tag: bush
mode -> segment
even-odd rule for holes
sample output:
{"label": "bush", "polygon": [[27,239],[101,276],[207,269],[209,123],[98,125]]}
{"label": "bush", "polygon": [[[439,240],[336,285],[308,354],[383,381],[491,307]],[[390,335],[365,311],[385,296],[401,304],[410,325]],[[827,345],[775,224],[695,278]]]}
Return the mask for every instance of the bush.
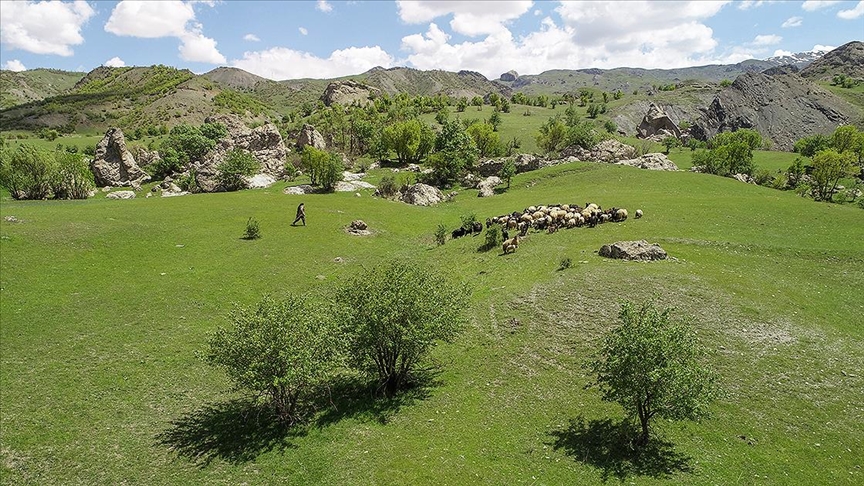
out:
{"label": "bush", "polygon": [[292,425],[302,418],[302,406],[322,395],[324,388],[335,374],[341,361],[339,341],[331,321],[320,307],[301,296],[291,296],[281,301],[266,297],[253,308],[236,307],[230,316],[231,326],[219,328],[209,336],[207,349],[202,357],[209,364],[224,371],[236,387],[266,398],[281,421]]}
{"label": "bush", "polygon": [[851,175],[853,166],[850,153],[839,153],[831,148],[820,152],[815,155],[812,162],[813,170],[811,174],[813,182],[813,196],[818,200],[831,201],[834,193],[839,183],[840,179]]}
{"label": "bush", "polygon": [[386,197],[390,197],[394,195],[398,192],[400,188],[396,181],[395,176],[384,176],[379,183],[378,187],[378,191],[382,196]]}
{"label": "bush", "polygon": [[561,271],[568,269],[572,267],[572,262],[571,258],[567,257],[564,257],[559,264],[559,268],[557,268]]}
{"label": "bush", "polygon": [[464,312],[469,302],[469,291],[464,285],[452,283],[437,272],[408,261],[393,261],[378,266],[350,279],[338,289],[336,298],[345,327],[344,331],[349,343],[349,354],[353,365],[376,379],[380,390],[390,396],[409,385],[420,363],[437,341],[449,341],[456,337],[466,323]]}
{"label": "bush", "polygon": [[0,176],[2,185],[7,188],[14,199],[45,199],[51,194],[52,186],[57,173],[53,154],[42,151],[28,144],[22,144],[8,156],[8,160]]}
{"label": "bush", "polygon": [[52,182],[52,188],[55,198],[60,199],[86,199],[95,188],[94,176],[88,164],[85,160],[82,155],[76,153],[62,152],[57,152],[54,154],[56,165],[56,172]]}
{"label": "bush", "polygon": [[447,229],[443,224],[439,224],[435,232],[435,240],[438,246],[444,245],[446,243]]}
{"label": "bush", "polygon": [[767,186],[773,184],[774,177],[770,170],[765,168],[761,168],[754,172],[753,178],[757,185],[763,186]]}
{"label": "bush", "polygon": [[493,224],[492,226],[486,229],[485,236],[485,240],[484,244],[481,248],[481,251],[488,251],[496,248],[503,243],[503,236],[501,227],[497,224]]}
{"label": "bush", "polygon": [[224,161],[217,165],[217,179],[222,187],[228,191],[234,191],[247,187],[246,177],[254,175],[260,168],[260,164],[256,158],[249,152],[241,149],[234,149],[227,153]]}
{"label": "bush", "polygon": [[503,162],[502,167],[499,173],[500,178],[506,181],[508,190],[511,185],[511,179],[517,172],[514,160],[508,158]]}
{"label": "bush", "polygon": [[163,179],[167,176],[170,176],[183,170],[184,166],[179,153],[173,147],[167,146],[163,146],[159,151],[160,157],[145,168],[150,174],[153,179]]}
{"label": "bush", "polygon": [[258,221],[252,217],[250,217],[246,224],[246,226],[243,238],[249,240],[253,240],[261,238],[260,226]]}
{"label": "bush", "polygon": [[336,183],[342,180],[344,167],[338,156],[332,153],[309,146],[305,146],[301,154],[301,166],[309,176],[312,184],[321,186],[324,191],[332,191],[335,187]]}

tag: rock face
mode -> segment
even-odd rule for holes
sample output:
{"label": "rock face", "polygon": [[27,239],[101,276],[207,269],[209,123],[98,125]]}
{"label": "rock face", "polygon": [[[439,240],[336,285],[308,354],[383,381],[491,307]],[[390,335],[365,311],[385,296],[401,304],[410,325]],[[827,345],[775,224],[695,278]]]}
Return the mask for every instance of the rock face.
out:
{"label": "rock face", "polygon": [[630,145],[624,144],[614,139],[610,139],[599,142],[593,149],[589,150],[576,146],[565,148],[561,153],[562,158],[567,158],[571,157],[581,161],[586,161],[612,163],[631,158],[635,156],[636,149]]}
{"label": "rock face", "polygon": [[[268,123],[254,129],[248,128],[239,117],[232,115],[214,115],[204,120],[208,123],[220,123],[227,128],[228,134],[219,141],[214,149],[207,153],[201,161],[193,162],[192,167],[195,172],[197,185],[204,192],[213,192],[221,189],[217,179],[217,168],[226,158],[228,153],[235,149],[242,149],[252,154],[261,165],[260,173],[275,179],[281,177],[288,151],[276,126]],[[252,177],[249,182],[260,183],[264,179]]]}
{"label": "rock face", "polygon": [[122,130],[118,128],[111,128],[97,145],[94,157],[90,165],[97,186],[129,186],[149,180],[149,176],[137,165],[133,156],[127,148]]}
{"label": "rock face", "polygon": [[297,147],[301,149],[306,146],[311,146],[315,148],[323,150],[326,149],[326,143],[323,137],[312,125],[305,124],[301,130],[296,143]]}
{"label": "rock face", "polygon": [[615,163],[621,165],[626,165],[643,169],[654,170],[677,171],[678,167],[669,159],[664,154],[658,153],[649,153],[634,159],[622,160]]}
{"label": "rock face", "polygon": [[827,53],[820,58],[814,61],[801,71],[800,75],[806,78],[820,80],[831,80],[835,74],[844,74],[850,77],[858,79],[864,78],[864,42],[858,41],[854,41],[843,45]]}
{"label": "rock face", "polygon": [[500,75],[499,80],[505,82],[513,82],[517,80],[519,76],[518,77],[518,73],[514,70],[511,70],[507,72]]}
{"label": "rock face", "polygon": [[409,204],[423,206],[429,206],[437,204],[444,200],[444,196],[440,190],[432,186],[420,183],[408,187],[402,195],[401,200]]}
{"label": "rock face", "polygon": [[772,75],[761,73],[747,73],[740,76],[729,87],[718,93],[710,105],[702,110],[702,114],[690,129],[692,137],[702,140],[707,140],[720,132],[736,130],[742,128],[752,128],[772,141],[775,149],[791,150],[796,140],[819,133],[830,133],[839,125],[849,123],[859,111],[847,102],[796,74],[783,72]]}
{"label": "rock face", "polygon": [[658,244],[651,244],[644,240],[637,241],[620,241],[610,245],[603,245],[599,252],[600,256],[618,259],[646,261],[657,260],[662,260],[667,258],[667,253]]}
{"label": "rock face", "polygon": [[640,138],[661,139],[670,136],[681,137],[681,132],[679,128],[660,107],[652,103],[637,130],[637,136]]}
{"label": "rock face", "polygon": [[477,197],[490,197],[494,195],[494,188],[502,183],[502,181],[499,177],[495,176],[491,176],[481,181],[478,185],[479,192]]}
{"label": "rock face", "polygon": [[350,105],[357,101],[361,105],[371,102],[371,99],[381,94],[381,90],[352,80],[331,82],[327,87],[321,97],[321,99],[327,107],[335,103],[345,106]]}

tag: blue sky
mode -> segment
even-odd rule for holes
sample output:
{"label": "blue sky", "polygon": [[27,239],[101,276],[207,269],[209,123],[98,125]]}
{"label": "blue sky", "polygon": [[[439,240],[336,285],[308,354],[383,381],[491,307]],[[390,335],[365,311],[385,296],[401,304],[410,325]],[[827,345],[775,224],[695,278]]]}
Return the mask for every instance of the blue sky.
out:
{"label": "blue sky", "polygon": [[421,69],[474,70],[492,79],[511,69],[526,75],[554,69],[633,67],[664,68],[723,63],[838,46],[850,41],[864,39],[864,1],[675,1],[561,2],[520,0],[467,2],[453,1],[232,1],[202,0],[180,1],[104,1],[47,2],[1,0],[0,5],[0,68],[18,70],[42,67],[86,71],[102,65],[119,66],[166,64],[202,73],[219,66],[234,66],[271,79],[328,78],[363,72],[375,66],[406,66]]}

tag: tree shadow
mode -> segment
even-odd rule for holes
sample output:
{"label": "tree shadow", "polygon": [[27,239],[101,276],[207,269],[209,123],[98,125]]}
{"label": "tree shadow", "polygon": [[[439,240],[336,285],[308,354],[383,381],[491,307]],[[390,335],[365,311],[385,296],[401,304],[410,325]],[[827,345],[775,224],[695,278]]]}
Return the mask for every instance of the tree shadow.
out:
{"label": "tree shadow", "polygon": [[556,450],[562,450],[576,460],[592,466],[602,471],[602,477],[605,482],[611,477],[623,480],[631,476],[647,476],[655,478],[666,478],[678,472],[692,472],[689,457],[674,450],[674,444],[653,436],[647,445],[639,447],[633,445],[641,432],[638,427],[626,421],[616,423],[609,419],[586,421],[582,415],[571,420],[568,428],[551,431],[554,440],[550,445]]}

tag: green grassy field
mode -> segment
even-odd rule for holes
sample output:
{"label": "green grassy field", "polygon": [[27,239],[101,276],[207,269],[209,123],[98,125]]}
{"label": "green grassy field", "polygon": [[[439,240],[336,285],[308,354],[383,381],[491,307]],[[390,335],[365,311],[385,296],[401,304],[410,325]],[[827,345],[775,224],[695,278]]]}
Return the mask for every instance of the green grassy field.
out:
{"label": "green grassy field", "polygon": [[[515,176],[510,192],[481,200],[473,190],[462,191],[453,202],[426,208],[347,193],[305,196],[309,226],[290,227],[300,197],[283,195],[282,185],[260,190],[156,199],[2,202],[0,226],[0,480],[5,484],[273,484],[591,484],[606,481],[644,484],[860,484],[864,479],[864,338],[861,291],[864,286],[864,210],[813,202],[788,193],[688,172],[655,172],[602,164],[569,164]],[[433,356],[437,371],[431,386],[393,401],[377,401],[355,396],[320,410],[308,425],[285,432],[245,415],[223,376],[196,359],[209,331],[224,323],[233,302],[252,304],[265,295],[325,288],[355,271],[393,257],[420,259],[472,284],[471,325],[455,343],[438,346]],[[637,458],[613,443],[621,409],[602,402],[578,364],[590,352],[594,338],[615,323],[620,300],[654,297],[693,320],[727,395],[712,407],[713,418],[699,423],[657,423],[661,435],[654,447]],[[514,255],[477,251],[483,237],[463,238],[435,247],[432,234],[439,222],[455,229],[462,214],[475,213],[480,219],[534,204],[587,202],[645,210],[644,219],[529,236]],[[661,244],[674,259],[650,264],[602,260],[595,252],[603,243],[642,238]],[[240,239],[248,217],[258,218],[264,238],[253,242]],[[342,228],[358,217],[369,223],[373,236],[351,237]],[[573,268],[557,270],[564,257],[572,258]]]}

